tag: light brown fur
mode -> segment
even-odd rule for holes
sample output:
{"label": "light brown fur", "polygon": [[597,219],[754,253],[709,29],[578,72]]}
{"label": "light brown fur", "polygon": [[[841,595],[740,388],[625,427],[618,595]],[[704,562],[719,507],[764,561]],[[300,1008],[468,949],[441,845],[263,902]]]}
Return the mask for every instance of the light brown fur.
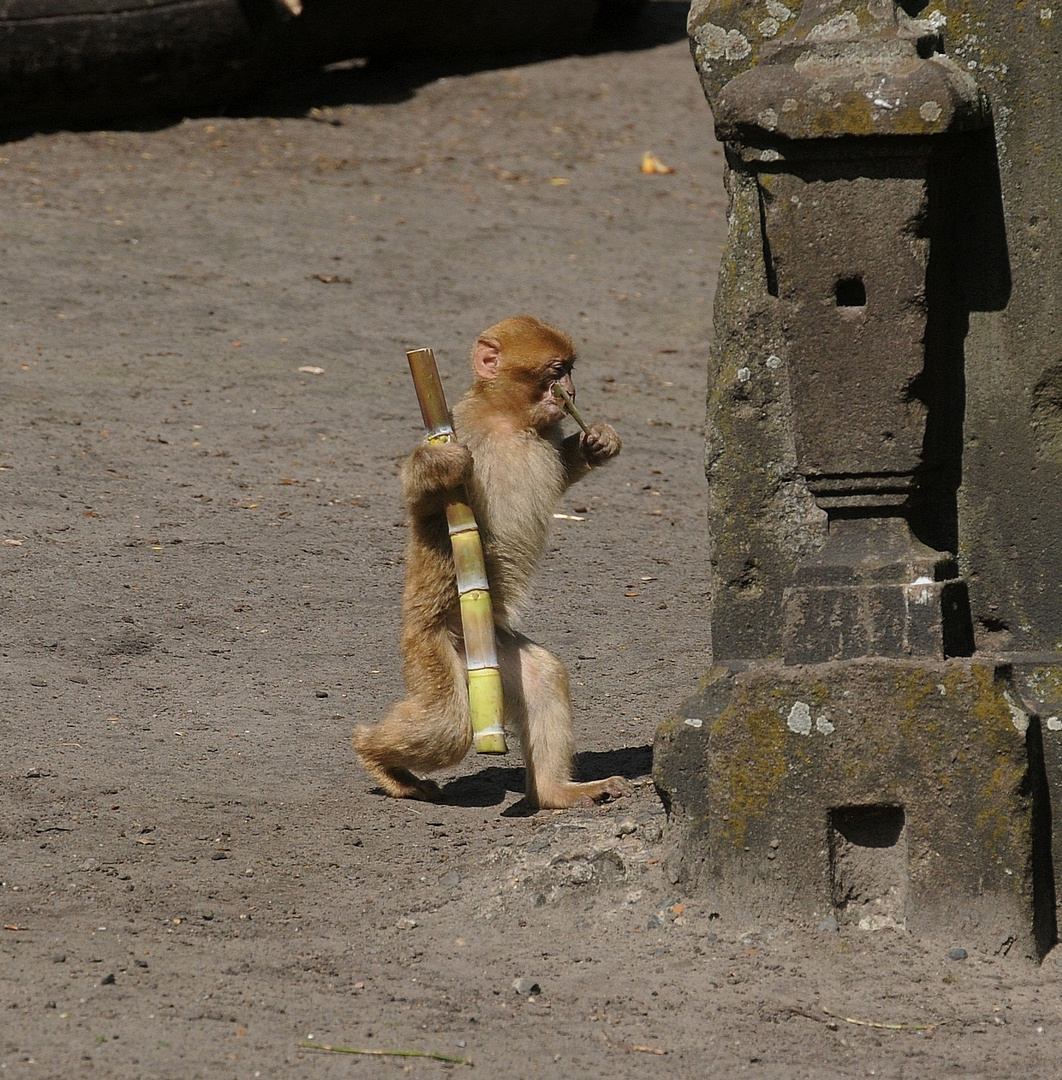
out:
{"label": "light brown fur", "polygon": [[623,795],[628,787],[620,776],[583,784],[572,780],[574,746],[567,670],[557,658],[514,629],[528,605],[531,577],[546,544],[554,506],[567,487],[619,452],[620,440],[610,425],[592,425],[590,434],[562,436],[563,413],[549,390],[558,381],[574,394],[570,372],[576,356],[569,337],[527,315],[500,321],[481,334],[472,350],[473,385],[452,412],[457,443],[420,445],[403,464],[403,487],[409,510],[410,530],[403,609],[402,648],[407,695],[378,725],[357,727],[353,743],[364,765],[390,796],[433,800],[442,798],[438,785],[418,775],[458,763],[471,746],[467,683],[456,581],[444,513],[444,492],[465,482],[482,537],[493,606],[507,721],[519,734],[525,757],[527,801],[536,807],[565,807]]}

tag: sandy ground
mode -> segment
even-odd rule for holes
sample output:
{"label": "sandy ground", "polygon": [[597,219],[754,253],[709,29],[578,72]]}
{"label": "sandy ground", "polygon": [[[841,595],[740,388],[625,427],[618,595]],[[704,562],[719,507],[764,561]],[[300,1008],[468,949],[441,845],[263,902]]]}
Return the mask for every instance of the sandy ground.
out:
{"label": "sandy ground", "polygon": [[[667,818],[648,781],[655,724],[678,709],[709,660],[701,423],[713,284],[726,223],[721,158],[682,35],[682,4],[660,2],[640,36],[577,56],[462,72],[405,66],[337,72],[239,113],[93,131],[17,132],[0,146],[0,306],[3,751],[0,814],[0,1075],[31,1078],[435,1077],[467,1066],[423,1057],[335,1054],[312,1045],[449,1055],[496,1077],[1059,1077],[1059,964],[948,951],[964,941],[917,942],[895,931],[873,934],[722,919],[669,870]],[[454,397],[463,389],[468,344],[492,320],[528,310],[571,330],[580,345],[580,405],[621,429],[625,453],[565,498],[527,631],[563,656],[573,672],[581,771],[587,778],[621,772],[636,783],[632,798],[585,812],[523,814],[520,757],[466,760],[438,807],[387,800],[372,788],[348,745],[353,724],[377,718],[400,692],[397,641],[404,527],[396,465],[420,434],[403,350],[433,344]],[[638,170],[647,149],[676,171],[653,177]]]}

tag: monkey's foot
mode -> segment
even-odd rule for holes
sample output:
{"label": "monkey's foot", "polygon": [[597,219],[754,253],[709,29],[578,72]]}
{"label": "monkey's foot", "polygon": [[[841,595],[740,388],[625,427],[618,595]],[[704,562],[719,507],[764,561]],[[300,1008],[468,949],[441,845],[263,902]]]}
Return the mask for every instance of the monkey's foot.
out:
{"label": "monkey's foot", "polygon": [[441,787],[432,780],[418,777],[404,768],[370,767],[370,771],[388,796],[431,802],[441,802],[443,797]]}
{"label": "monkey's foot", "polygon": [[598,803],[607,802],[630,794],[631,787],[623,777],[614,776],[604,780],[583,783],[571,782],[535,794],[529,793],[528,800],[541,809],[565,809],[575,807],[587,807]]}

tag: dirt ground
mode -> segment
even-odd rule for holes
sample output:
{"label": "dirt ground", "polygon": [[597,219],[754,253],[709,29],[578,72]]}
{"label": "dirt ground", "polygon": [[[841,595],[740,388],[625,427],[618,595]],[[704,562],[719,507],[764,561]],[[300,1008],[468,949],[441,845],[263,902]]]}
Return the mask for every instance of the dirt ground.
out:
{"label": "dirt ground", "polygon": [[[998,955],[947,956],[963,939],[940,941],[717,917],[710,896],[688,893],[669,868],[667,818],[648,781],[654,728],[693,688],[709,657],[701,427],[713,284],[726,226],[721,157],[682,36],[683,5],[661,1],[637,35],[575,56],[467,71],[400,65],[336,71],[248,110],[104,130],[17,132],[0,145],[0,305],[3,757],[0,801],[0,1075],[31,1078],[435,1077],[467,1066],[424,1057],[336,1054],[313,1045],[449,1055],[492,1077],[1059,1077],[1059,963]],[[390,801],[374,791],[348,746],[353,724],[378,717],[400,691],[397,638],[404,527],[396,464],[420,436],[404,349],[433,344],[455,397],[472,337],[497,317],[530,310],[572,331],[580,346],[580,406],[621,429],[625,453],[564,499],[528,631],[563,657],[573,672],[581,773],[631,777],[633,797],[591,811],[523,813],[520,758],[470,759],[446,781],[443,806]],[[638,170],[647,149],[676,171],[649,177]]]}

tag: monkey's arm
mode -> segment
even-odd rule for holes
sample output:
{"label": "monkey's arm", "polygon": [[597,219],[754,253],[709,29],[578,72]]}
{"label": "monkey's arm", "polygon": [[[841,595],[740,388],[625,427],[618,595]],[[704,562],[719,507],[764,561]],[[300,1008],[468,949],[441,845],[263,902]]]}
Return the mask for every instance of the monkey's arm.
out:
{"label": "monkey's arm", "polygon": [[458,487],[467,481],[471,472],[473,459],[470,450],[460,442],[432,443],[425,442],[416,448],[404,461],[402,469],[403,490],[408,505],[414,513],[429,512],[441,507],[444,493]]}
{"label": "monkey's arm", "polygon": [[621,441],[615,429],[607,424],[595,423],[589,426],[589,432],[580,432],[566,438],[561,445],[561,453],[568,485],[574,484],[583,477],[592,469],[598,467],[617,455],[621,449]]}

